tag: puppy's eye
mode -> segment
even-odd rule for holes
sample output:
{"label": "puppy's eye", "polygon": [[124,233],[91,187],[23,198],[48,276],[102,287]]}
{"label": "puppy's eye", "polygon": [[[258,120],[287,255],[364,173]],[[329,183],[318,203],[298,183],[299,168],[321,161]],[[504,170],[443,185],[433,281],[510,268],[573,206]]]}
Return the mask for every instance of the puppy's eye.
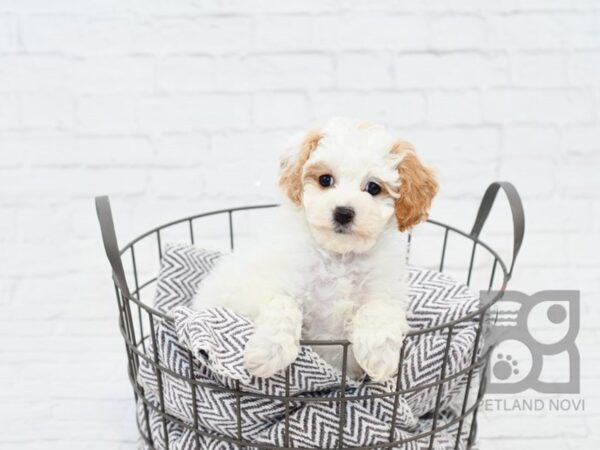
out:
{"label": "puppy's eye", "polygon": [[375,196],[377,195],[381,192],[381,188],[377,183],[373,182],[369,182],[366,187],[366,190],[370,195]]}
{"label": "puppy's eye", "polygon": [[333,176],[327,174],[325,175],[321,175],[319,178],[319,184],[323,187],[329,187],[333,185],[334,181],[334,180]]}

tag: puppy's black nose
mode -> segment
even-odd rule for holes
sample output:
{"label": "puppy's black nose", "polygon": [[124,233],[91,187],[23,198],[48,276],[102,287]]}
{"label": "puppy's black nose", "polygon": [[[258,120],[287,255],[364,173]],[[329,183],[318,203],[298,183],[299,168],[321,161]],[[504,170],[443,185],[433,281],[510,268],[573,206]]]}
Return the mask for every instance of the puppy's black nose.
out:
{"label": "puppy's black nose", "polygon": [[346,225],[350,223],[353,219],[355,215],[354,209],[349,207],[336,207],[334,210],[333,217],[335,222],[340,225]]}

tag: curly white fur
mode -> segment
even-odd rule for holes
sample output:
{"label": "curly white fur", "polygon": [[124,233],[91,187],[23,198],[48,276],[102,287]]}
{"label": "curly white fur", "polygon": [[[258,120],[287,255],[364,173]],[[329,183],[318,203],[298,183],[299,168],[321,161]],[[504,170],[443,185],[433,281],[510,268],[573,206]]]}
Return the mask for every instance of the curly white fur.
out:
{"label": "curly white fur", "polygon": [[[348,356],[348,372],[357,378],[365,371],[374,380],[385,380],[394,374],[398,354],[408,328],[405,316],[406,290],[404,267],[405,240],[394,220],[397,193],[401,182],[398,169],[402,156],[389,152],[395,142],[382,127],[361,125],[353,121],[338,119],[331,121],[320,131],[311,148],[301,150],[283,165],[283,171],[297,169],[297,177],[281,175],[283,187],[291,198],[277,211],[277,217],[252,248],[226,257],[200,287],[195,303],[197,309],[216,305],[229,307],[251,318],[255,324],[255,333],[246,348],[244,358],[247,369],[256,376],[267,377],[283,369],[295,359],[299,351],[299,339],[347,339],[352,343]],[[341,230],[331,217],[337,206],[354,208],[355,218],[347,229]],[[335,366],[341,367],[342,353],[340,346],[318,346],[314,349]],[[324,189],[313,177],[318,174],[324,171],[333,176],[335,184]],[[389,190],[374,196],[365,191],[368,181],[375,181]],[[299,183],[300,197],[291,196],[289,183]]]}

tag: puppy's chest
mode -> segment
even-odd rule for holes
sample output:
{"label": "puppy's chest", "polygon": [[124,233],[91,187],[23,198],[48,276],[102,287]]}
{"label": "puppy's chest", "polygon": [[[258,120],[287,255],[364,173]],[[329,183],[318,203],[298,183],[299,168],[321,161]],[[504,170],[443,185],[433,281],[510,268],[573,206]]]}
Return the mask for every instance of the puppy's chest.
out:
{"label": "puppy's chest", "polygon": [[348,325],[356,310],[365,302],[369,295],[369,281],[371,274],[366,270],[355,264],[344,262],[328,261],[310,268],[307,275],[302,297],[302,302],[304,318],[304,327],[303,334],[305,338],[345,338]]}

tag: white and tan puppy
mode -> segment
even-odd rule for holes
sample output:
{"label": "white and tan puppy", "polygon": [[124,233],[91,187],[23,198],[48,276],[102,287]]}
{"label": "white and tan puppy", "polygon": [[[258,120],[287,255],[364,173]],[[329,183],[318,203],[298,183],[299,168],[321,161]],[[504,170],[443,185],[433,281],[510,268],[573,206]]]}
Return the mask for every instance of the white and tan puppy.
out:
{"label": "white and tan puppy", "polygon": [[[393,138],[383,127],[342,119],[333,119],[320,129],[308,133],[293,146],[293,155],[282,162],[280,186],[286,198],[272,225],[250,250],[225,257],[214,272],[201,286],[195,300],[195,307],[225,306],[251,318],[255,324],[255,332],[245,349],[244,360],[249,372],[260,377],[268,377],[290,365],[298,355],[300,339],[347,339],[352,343],[348,356],[348,373],[357,378],[365,371],[373,380],[385,380],[395,373],[400,349],[408,328],[405,315],[407,297],[404,250],[407,243],[401,233],[426,218],[437,184],[432,171],[422,165],[410,144]],[[315,346],[315,350],[338,368],[342,363],[341,346]]]}

